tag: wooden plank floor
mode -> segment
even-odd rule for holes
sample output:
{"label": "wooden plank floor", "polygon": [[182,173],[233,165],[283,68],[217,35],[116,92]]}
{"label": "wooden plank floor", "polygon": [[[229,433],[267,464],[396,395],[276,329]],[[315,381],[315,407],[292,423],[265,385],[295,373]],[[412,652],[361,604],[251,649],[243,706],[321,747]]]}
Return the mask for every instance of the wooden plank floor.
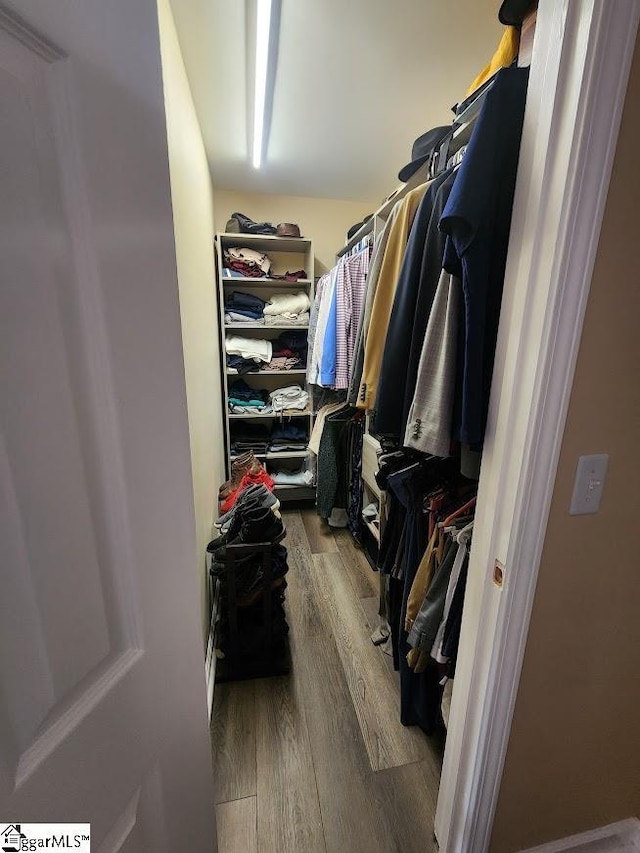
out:
{"label": "wooden plank floor", "polygon": [[375,622],[378,579],[346,530],[331,530],[310,510],[284,512],[289,558],[287,609],[294,667],[289,677],[216,685],[212,737],[220,853],[415,853],[434,852],[433,823],[443,748],[442,741],[399,724],[399,682],[388,657],[369,640]]}

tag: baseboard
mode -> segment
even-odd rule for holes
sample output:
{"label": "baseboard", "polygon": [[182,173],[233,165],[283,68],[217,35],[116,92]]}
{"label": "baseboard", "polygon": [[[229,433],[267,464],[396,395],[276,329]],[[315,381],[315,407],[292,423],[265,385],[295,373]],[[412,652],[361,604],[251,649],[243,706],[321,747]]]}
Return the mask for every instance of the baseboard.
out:
{"label": "baseboard", "polygon": [[630,818],[604,827],[568,837],[520,852],[522,853],[640,853],[640,821],[636,818]]}

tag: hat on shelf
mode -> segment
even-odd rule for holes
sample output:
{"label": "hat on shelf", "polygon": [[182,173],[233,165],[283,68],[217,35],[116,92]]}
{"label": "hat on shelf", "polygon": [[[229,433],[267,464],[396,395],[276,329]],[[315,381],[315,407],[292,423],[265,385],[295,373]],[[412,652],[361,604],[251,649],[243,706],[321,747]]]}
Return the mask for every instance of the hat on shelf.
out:
{"label": "hat on shelf", "polygon": [[503,0],[498,15],[500,22],[505,25],[509,25],[517,27],[521,27],[524,19],[530,11],[537,7],[537,0]]}
{"label": "hat on shelf", "polygon": [[276,233],[278,237],[289,237],[300,238],[301,236],[300,228],[297,224],[289,223],[281,223],[277,225]]}
{"label": "hat on shelf", "polygon": [[447,126],[439,126],[423,134],[415,140],[412,147],[411,162],[404,166],[400,171],[398,175],[399,180],[403,182],[407,182],[420,166],[428,160],[446,137],[451,131],[451,125]]}
{"label": "hat on shelf", "polygon": [[356,223],[349,228],[347,232],[347,240],[351,239],[368,221],[372,218],[373,214],[369,214],[364,217],[362,221]]}

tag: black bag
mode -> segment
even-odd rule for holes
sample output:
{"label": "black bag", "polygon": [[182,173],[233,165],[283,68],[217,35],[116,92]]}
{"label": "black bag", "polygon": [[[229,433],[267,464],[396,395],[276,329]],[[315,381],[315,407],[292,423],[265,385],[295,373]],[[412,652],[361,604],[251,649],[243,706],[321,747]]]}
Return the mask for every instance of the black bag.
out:
{"label": "black bag", "polygon": [[[242,233],[258,235],[276,235],[276,227],[269,222],[257,223],[252,220],[243,214],[238,212],[234,212],[231,219],[227,222],[227,232],[234,233]],[[234,220],[237,225],[233,226]]]}

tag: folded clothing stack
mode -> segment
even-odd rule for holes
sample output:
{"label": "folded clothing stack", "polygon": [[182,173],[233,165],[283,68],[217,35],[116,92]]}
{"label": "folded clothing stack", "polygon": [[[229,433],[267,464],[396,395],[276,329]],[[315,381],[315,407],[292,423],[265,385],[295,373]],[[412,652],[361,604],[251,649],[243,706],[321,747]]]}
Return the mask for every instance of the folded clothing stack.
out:
{"label": "folded clothing stack", "polygon": [[264,319],[266,325],[309,325],[309,317],[310,301],[307,294],[302,291],[297,293],[287,294],[274,294],[264,307]]}
{"label": "folded clothing stack", "polygon": [[278,424],[273,428],[271,436],[270,449],[271,452],[282,452],[303,450],[307,450],[308,440],[308,433],[307,429],[293,422]]}
{"label": "folded clothing stack", "polygon": [[224,267],[239,274],[243,277],[262,278],[268,276],[271,266],[271,262],[268,256],[264,253],[245,247],[236,247],[225,249],[223,254],[224,260]]}
{"label": "folded clothing stack", "polygon": [[271,272],[269,277],[275,280],[279,280],[291,282],[307,279],[307,274],[304,269],[300,269],[295,271],[287,271],[283,274],[275,274]]}
{"label": "folded clothing stack", "polygon": [[239,291],[233,291],[230,297],[225,300],[225,323],[249,323],[257,325],[264,325],[264,318],[263,314],[265,305],[265,301],[256,295]]}
{"label": "folded clothing stack", "polygon": [[[282,274],[277,274],[270,272],[268,276],[269,279],[290,282],[295,282],[307,279],[307,272],[303,269],[293,271],[287,271]],[[222,277],[226,279],[243,278],[248,277],[243,273],[242,268],[238,269],[225,266],[222,271]],[[232,260],[232,263],[237,264],[237,262]]]}
{"label": "folded clothing stack", "polygon": [[308,295],[304,292],[288,294],[274,294],[268,302],[253,294],[240,291],[234,291],[225,301],[225,321],[226,325],[240,324],[260,326],[294,325],[309,326],[309,317],[310,301]]}
{"label": "folded clothing stack", "polygon": [[231,452],[238,455],[250,450],[255,454],[265,455],[268,449],[271,437],[267,426],[263,424],[243,421],[239,422],[234,421],[231,425],[230,431],[231,447]]}
{"label": "folded clothing stack", "polygon": [[225,339],[225,350],[228,356],[239,356],[246,362],[253,361],[254,365],[262,363],[268,364],[273,359],[273,349],[271,341],[263,339],[229,335]]}
{"label": "folded clothing stack", "polygon": [[272,357],[269,365],[269,369],[280,370],[286,370],[305,366],[307,359],[307,336],[305,332],[292,330],[281,333],[272,343]]}
{"label": "folded clothing stack", "polygon": [[294,471],[285,469],[276,471],[271,471],[270,475],[275,485],[310,486],[313,484],[313,476],[312,472],[304,467]]}
{"label": "folded clothing stack", "polygon": [[269,395],[271,405],[274,412],[282,412],[288,410],[292,410],[303,411],[307,409],[309,398],[309,394],[299,385],[291,385],[271,391]]}
{"label": "folded clothing stack", "polygon": [[242,379],[238,379],[229,385],[229,411],[235,414],[246,414],[251,415],[271,413],[273,410],[269,400],[269,392],[264,389],[259,390],[252,388]]}

